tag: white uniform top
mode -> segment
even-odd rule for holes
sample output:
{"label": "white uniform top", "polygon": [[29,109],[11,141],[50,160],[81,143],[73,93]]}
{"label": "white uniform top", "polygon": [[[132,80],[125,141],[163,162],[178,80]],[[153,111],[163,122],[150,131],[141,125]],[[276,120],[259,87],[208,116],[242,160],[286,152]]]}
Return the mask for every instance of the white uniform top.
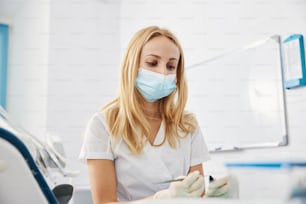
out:
{"label": "white uniform top", "polygon": [[[187,175],[190,166],[201,164],[210,158],[207,147],[202,134],[199,128],[197,130],[180,141],[175,149],[169,146],[167,141],[162,146],[156,147],[147,142],[141,154],[136,156],[132,154],[125,142],[121,140],[118,145],[114,145],[114,139],[109,134],[103,113],[96,113],[89,122],[86,129],[84,142],[79,157],[80,161],[86,161],[86,159],[105,159],[114,161],[117,179],[117,197],[119,201],[127,201],[140,199],[152,195],[158,191],[168,188],[169,184],[159,184],[159,182],[175,178],[182,175]],[[154,144],[160,144],[164,136],[164,127],[162,123],[155,139]]]}

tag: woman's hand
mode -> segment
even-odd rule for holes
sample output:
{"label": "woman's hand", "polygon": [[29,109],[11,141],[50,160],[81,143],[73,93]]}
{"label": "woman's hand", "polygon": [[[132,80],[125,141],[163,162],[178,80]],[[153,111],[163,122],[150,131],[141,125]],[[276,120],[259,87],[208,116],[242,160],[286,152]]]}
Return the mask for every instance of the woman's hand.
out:
{"label": "woman's hand", "polygon": [[224,176],[226,177],[221,177],[223,178],[216,179],[210,183],[209,184],[208,189],[205,195],[205,197],[211,197],[230,198],[237,198],[238,196],[238,182],[236,178],[232,176]]}
{"label": "woman's hand", "polygon": [[205,184],[203,175],[200,175],[199,171],[194,171],[184,178],[185,177],[179,177],[176,179],[183,178],[185,179],[182,181],[172,182],[169,187],[168,189],[157,192],[154,196],[154,199],[165,198],[187,197],[200,197],[204,191]]}

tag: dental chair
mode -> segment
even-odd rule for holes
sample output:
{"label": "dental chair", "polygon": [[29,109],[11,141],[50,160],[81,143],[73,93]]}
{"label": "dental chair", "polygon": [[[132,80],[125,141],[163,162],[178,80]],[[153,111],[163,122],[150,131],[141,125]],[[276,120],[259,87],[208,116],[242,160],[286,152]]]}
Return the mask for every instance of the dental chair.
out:
{"label": "dental chair", "polygon": [[43,175],[40,171],[28,149],[24,143],[16,136],[7,130],[0,127],[0,203],[7,204],[17,204],[21,203],[25,204],[29,203],[30,204],[36,203],[43,204],[56,204],[60,203],[48,185]]}

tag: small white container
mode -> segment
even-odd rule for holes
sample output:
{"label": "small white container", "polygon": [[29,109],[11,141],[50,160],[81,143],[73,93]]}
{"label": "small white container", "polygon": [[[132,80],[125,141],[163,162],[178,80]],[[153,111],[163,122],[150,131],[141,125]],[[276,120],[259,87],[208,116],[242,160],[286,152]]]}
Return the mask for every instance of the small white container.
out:
{"label": "small white container", "polygon": [[256,200],[260,199],[271,200],[279,200],[284,201],[289,199],[291,195],[294,184],[298,178],[294,178],[303,175],[306,177],[306,162],[300,162],[302,161],[294,162],[280,162],[250,162],[228,163],[224,165],[228,168],[228,173],[235,176],[238,180],[239,190],[239,198],[241,199]]}

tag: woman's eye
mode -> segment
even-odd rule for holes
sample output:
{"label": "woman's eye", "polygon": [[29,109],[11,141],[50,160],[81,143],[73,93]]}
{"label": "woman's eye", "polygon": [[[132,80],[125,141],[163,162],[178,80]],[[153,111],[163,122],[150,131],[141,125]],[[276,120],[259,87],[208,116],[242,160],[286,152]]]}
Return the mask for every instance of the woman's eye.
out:
{"label": "woman's eye", "polygon": [[146,64],[152,67],[157,65],[157,62],[146,62]]}
{"label": "woman's eye", "polygon": [[170,70],[175,70],[177,68],[175,66],[171,65],[167,65],[167,69]]}

